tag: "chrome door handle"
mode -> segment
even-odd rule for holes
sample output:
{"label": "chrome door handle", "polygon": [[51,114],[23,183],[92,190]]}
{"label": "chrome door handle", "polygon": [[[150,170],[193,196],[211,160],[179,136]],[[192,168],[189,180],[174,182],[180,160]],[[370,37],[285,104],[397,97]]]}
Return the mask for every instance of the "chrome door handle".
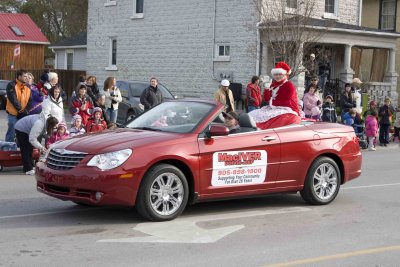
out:
{"label": "chrome door handle", "polygon": [[263,138],[260,140],[269,142],[275,140],[276,140],[276,138],[272,136],[267,136]]}

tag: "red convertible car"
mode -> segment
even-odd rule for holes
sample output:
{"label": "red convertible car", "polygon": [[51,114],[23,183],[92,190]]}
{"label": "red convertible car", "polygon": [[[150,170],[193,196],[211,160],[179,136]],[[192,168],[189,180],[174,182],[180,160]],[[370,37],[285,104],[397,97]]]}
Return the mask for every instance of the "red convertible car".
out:
{"label": "red convertible car", "polygon": [[181,214],[186,205],[207,200],[251,196],[279,192],[299,192],[307,203],[318,205],[327,204],[334,200],[339,191],[340,185],[360,176],[362,159],[360,149],[353,128],[335,123],[304,122],[279,128],[263,130],[257,129],[253,120],[244,112],[239,117],[241,132],[230,135],[228,129],[223,123],[223,106],[212,101],[184,99],[165,102],[139,116],[123,128],[75,137],[55,144],[48,152],[44,161],[38,163],[36,169],[37,189],[41,192],[57,198],[85,205],[106,205],[135,206],[140,214],[147,219],[156,221],[171,220]]}

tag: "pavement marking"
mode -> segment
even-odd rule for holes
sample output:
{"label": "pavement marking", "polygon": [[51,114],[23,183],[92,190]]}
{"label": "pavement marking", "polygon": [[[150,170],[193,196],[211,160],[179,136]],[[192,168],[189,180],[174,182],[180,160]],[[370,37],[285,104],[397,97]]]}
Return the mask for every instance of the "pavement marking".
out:
{"label": "pavement marking", "polygon": [[182,216],[172,221],[162,222],[149,222],[137,224],[132,230],[139,231],[147,235],[147,236],[132,237],[126,238],[97,240],[97,242],[126,243],[139,243],[144,242],[167,243],[213,243],[245,227],[244,225],[235,225],[210,229],[205,229],[197,226],[197,222],[206,221],[212,221],[228,219],[248,218],[248,217],[268,215],[310,211],[310,208],[296,207],[295,208],[269,209],[227,213],[187,216],[188,217]]}
{"label": "pavement marking", "polygon": [[355,189],[370,188],[377,187],[394,186],[399,186],[400,184],[400,183],[392,183],[388,184],[380,184],[372,185],[360,186],[348,187],[344,187],[340,188],[343,190],[350,189]]}
{"label": "pavement marking", "polygon": [[91,210],[95,210],[102,209],[102,207],[96,207],[98,208],[92,207],[94,208],[83,209],[77,210],[59,211],[50,212],[38,213],[27,214],[15,215],[4,216],[0,216],[0,219],[20,218],[25,217],[37,216],[46,215],[57,214],[66,213],[79,212]]}
{"label": "pavement marking", "polygon": [[274,264],[270,265],[265,265],[262,267],[284,267],[295,266],[313,263],[325,261],[330,260],[340,259],[357,256],[363,255],[380,253],[385,252],[392,251],[396,251],[400,250],[400,246],[386,246],[388,247],[384,247],[369,249],[361,250],[338,254],[313,258],[311,258],[300,260],[283,263]]}

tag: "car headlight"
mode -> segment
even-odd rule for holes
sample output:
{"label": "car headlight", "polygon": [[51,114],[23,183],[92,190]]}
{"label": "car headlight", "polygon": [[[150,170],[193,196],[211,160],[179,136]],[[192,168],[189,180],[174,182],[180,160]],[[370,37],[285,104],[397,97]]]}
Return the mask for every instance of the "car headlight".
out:
{"label": "car headlight", "polygon": [[101,170],[109,170],[117,167],[123,164],[129,157],[132,153],[132,149],[126,149],[122,150],[108,153],[100,154],[93,156],[91,160],[87,163],[87,166],[93,166],[98,168]]}

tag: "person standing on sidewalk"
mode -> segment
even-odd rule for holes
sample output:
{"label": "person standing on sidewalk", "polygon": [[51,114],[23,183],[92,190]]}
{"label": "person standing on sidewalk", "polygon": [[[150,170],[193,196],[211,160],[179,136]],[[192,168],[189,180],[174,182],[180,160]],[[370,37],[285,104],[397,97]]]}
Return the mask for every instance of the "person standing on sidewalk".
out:
{"label": "person standing on sidewalk", "polygon": [[248,84],[246,90],[247,108],[247,112],[249,112],[260,108],[262,100],[261,93],[259,85],[259,77],[257,76],[253,76],[251,80],[251,83]]}
{"label": "person standing on sidewalk", "polygon": [[22,158],[23,166],[23,171],[28,175],[34,175],[35,173],[33,166],[32,152],[34,147],[38,149],[43,155],[46,151],[46,148],[42,145],[40,141],[43,137],[52,135],[55,129],[58,124],[58,120],[54,117],[50,117],[45,119],[43,114],[35,114],[24,117],[15,124],[16,136],[18,145],[20,148]]}
{"label": "person standing on sidewalk", "polygon": [[232,111],[236,111],[234,109],[234,100],[232,92],[229,88],[230,82],[227,80],[225,79],[221,81],[221,84],[219,88],[215,93],[214,95],[214,99],[225,106],[225,112],[228,113]]}
{"label": "person standing on sidewalk", "polygon": [[27,70],[19,69],[16,74],[16,80],[11,82],[7,86],[6,90],[7,98],[6,111],[8,114],[8,129],[5,138],[5,142],[14,142],[15,133],[15,129],[14,127],[17,121],[22,118],[28,114],[31,107],[31,92],[30,88],[26,86],[28,79]]}
{"label": "person standing on sidewalk", "polygon": [[379,115],[380,119],[379,124],[380,128],[379,132],[379,136],[380,146],[384,146],[386,147],[389,142],[389,129],[392,123],[392,117],[395,112],[394,108],[391,105],[391,101],[390,97],[385,99],[385,104],[381,107],[379,109]]}
{"label": "person standing on sidewalk", "polygon": [[161,92],[158,88],[158,81],[157,79],[153,77],[150,81],[150,86],[145,89],[142,93],[140,98],[140,102],[144,107],[144,111],[146,111],[159,104],[164,101]]}
{"label": "person standing on sidewalk", "polygon": [[376,119],[377,114],[375,110],[371,110],[370,114],[367,115],[365,122],[365,132],[368,139],[368,150],[373,151],[377,150],[376,149],[374,146],[374,140],[378,134],[378,130],[379,132],[377,117]]}

